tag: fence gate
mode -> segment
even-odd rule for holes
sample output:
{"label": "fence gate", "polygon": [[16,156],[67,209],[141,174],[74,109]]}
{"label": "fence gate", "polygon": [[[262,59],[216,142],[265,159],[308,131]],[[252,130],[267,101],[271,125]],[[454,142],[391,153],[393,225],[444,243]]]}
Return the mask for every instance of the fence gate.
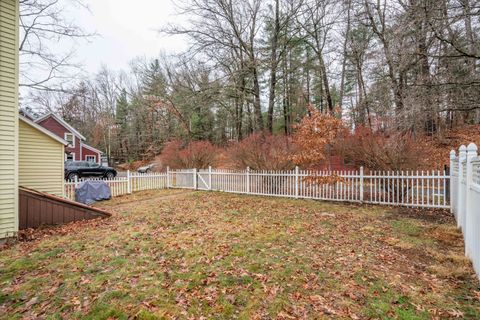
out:
{"label": "fence gate", "polygon": [[211,169],[199,169],[201,170],[194,169],[189,170],[170,170],[168,174],[169,176],[169,187],[176,188],[181,188],[201,190],[211,190]]}
{"label": "fence gate", "polygon": [[194,179],[195,171],[196,170],[171,170],[169,171],[168,172],[168,187],[177,188],[194,189],[195,187],[195,183],[196,179]]}
{"label": "fence gate", "polygon": [[195,169],[196,173],[196,189],[203,190],[211,190],[212,183],[211,182],[211,176],[212,172],[210,167],[209,169],[201,169],[197,171]]}

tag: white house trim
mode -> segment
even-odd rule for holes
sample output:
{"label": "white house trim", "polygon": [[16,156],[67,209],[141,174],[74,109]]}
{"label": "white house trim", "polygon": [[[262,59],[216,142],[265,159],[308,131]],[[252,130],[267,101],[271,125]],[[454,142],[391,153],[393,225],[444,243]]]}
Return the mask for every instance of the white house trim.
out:
{"label": "white house trim", "polygon": [[85,160],[85,161],[90,162],[89,159],[89,157],[94,159],[92,160],[94,161],[90,161],[96,163],[97,163],[97,156],[93,155],[86,155]]}
{"label": "white house trim", "polygon": [[45,128],[32,121],[25,117],[21,115],[18,115],[19,119],[20,120],[34,128],[40,131],[51,138],[61,143],[66,146],[68,145],[68,142],[65,140],[59,137]]}
{"label": "white house trim", "polygon": [[65,161],[66,161],[68,160],[68,156],[71,155],[72,155],[73,159],[70,161],[77,161],[75,157],[75,152],[71,152],[70,154],[65,153]]}
{"label": "white house trim", "polygon": [[25,117],[30,120],[34,121],[34,120],[36,117],[25,108],[20,108],[19,112],[21,113],[19,114]]}
{"label": "white house trim", "polygon": [[68,142],[67,135],[71,135],[72,137],[72,142],[71,146],[69,143],[69,147],[74,148],[75,148],[76,140],[75,142],[76,138],[75,134],[74,134],[70,132],[65,132],[64,135],[64,140]]}
{"label": "white house trim", "polygon": [[102,154],[102,151],[99,150],[86,144],[81,145],[84,147],[85,147],[85,148],[90,150],[99,154]]}
{"label": "white house trim", "polygon": [[35,123],[38,123],[48,118],[48,117],[52,117],[60,123],[68,130],[82,140],[86,140],[86,138],[75,129],[66,122],[59,116],[55,114],[50,112],[40,117],[35,120]]}

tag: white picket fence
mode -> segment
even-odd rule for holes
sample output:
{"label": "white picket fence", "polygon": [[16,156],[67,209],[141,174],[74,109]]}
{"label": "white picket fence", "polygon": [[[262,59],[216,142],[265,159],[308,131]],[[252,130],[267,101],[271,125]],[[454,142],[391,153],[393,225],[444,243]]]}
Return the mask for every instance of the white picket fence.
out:
{"label": "white picket fence", "polygon": [[[223,170],[214,169],[202,170],[193,169],[187,170],[175,170],[169,171],[170,187],[203,190],[209,190],[245,194],[310,199],[350,202],[358,202],[399,206],[430,208],[449,208],[448,189],[450,176],[444,172],[436,171],[425,171],[372,172],[365,175],[363,169],[356,171],[312,171],[300,170],[297,166],[296,170],[282,171]],[[318,183],[320,177],[328,177],[333,175],[338,177],[336,183]]]}
{"label": "white picket fence", "polygon": [[451,195],[451,210],[455,217],[459,228],[461,228],[464,238],[466,255],[472,260],[474,268],[477,274],[480,275],[480,157],[478,157],[478,149],[476,145],[472,143],[465,147],[463,144],[459,149],[458,157],[453,149],[450,154],[451,172],[450,190],[452,190]]}
{"label": "white picket fence", "polygon": [[[366,203],[427,208],[450,208],[448,189],[450,185],[450,176],[444,172],[436,171],[422,171],[372,172],[365,174],[363,170],[355,171],[318,171],[300,170],[297,166],[296,170],[274,171],[233,170],[211,169],[166,170],[168,172],[141,174],[127,172],[126,177],[119,177],[103,181],[109,186],[113,197],[129,194],[137,191],[157,189],[176,188],[217,191],[244,194],[337,201]],[[70,199],[75,200],[75,189],[81,182],[89,180],[100,180],[100,178],[89,178],[75,181],[65,182],[65,196]],[[318,183],[318,179],[326,178],[332,176],[337,176],[337,183]]]}
{"label": "white picket fence", "polygon": [[65,182],[65,197],[72,200],[75,200],[75,189],[82,181],[103,180],[110,188],[112,197],[115,197],[132,193],[132,192],[157,189],[166,189],[168,186],[168,177],[167,173],[147,173],[143,174],[137,173],[131,173],[128,171],[126,177],[117,177],[112,179],[92,178],[79,179],[75,181],[69,181]]}

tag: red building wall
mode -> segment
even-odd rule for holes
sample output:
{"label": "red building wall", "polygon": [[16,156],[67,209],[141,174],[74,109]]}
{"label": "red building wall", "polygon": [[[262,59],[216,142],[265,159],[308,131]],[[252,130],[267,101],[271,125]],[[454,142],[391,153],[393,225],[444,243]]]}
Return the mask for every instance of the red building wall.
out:
{"label": "red building wall", "polygon": [[82,160],[86,161],[88,155],[95,156],[96,158],[96,162],[99,163],[100,163],[101,159],[100,160],[101,155],[98,153],[85,147],[83,147],[82,150]]}
{"label": "red building wall", "polygon": [[[64,139],[64,135],[67,131],[67,133],[71,133],[70,131],[52,117],[49,117],[37,123],[40,125],[61,138]],[[79,138],[74,135],[75,139],[75,145],[72,149],[72,147],[66,147],[65,150],[67,152],[71,152],[75,153],[75,157],[74,160],[82,160],[80,159],[81,151],[81,142]]]}
{"label": "red building wall", "polygon": [[322,161],[318,166],[317,170],[336,171],[354,171],[359,170],[359,167],[352,164],[346,164],[342,156],[329,156],[326,160]]}

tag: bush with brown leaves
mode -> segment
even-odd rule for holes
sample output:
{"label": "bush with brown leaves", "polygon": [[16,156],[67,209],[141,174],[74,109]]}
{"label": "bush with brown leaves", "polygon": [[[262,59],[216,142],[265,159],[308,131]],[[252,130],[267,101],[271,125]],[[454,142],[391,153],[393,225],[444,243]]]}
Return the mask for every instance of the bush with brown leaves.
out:
{"label": "bush with brown leaves", "polygon": [[375,132],[368,128],[356,128],[354,133],[348,134],[337,141],[335,145],[335,150],[341,154],[348,161],[371,170],[416,170],[426,168],[431,168],[431,164],[426,161],[428,152],[426,146],[418,141],[412,134],[396,132],[391,133],[381,132]]}
{"label": "bush with brown leaves", "polygon": [[173,140],[166,144],[157,160],[163,167],[169,167],[172,169],[177,169],[192,168],[203,169],[216,165],[216,157],[218,153],[218,148],[216,147],[208,141],[195,141],[185,144],[180,140]]}
{"label": "bush with brown leaves", "polygon": [[327,158],[329,149],[334,141],[341,133],[345,131],[345,127],[342,121],[331,114],[322,113],[309,105],[308,109],[309,114],[303,118],[299,124],[295,128],[296,130],[293,136],[293,142],[297,147],[290,157],[294,163],[304,168],[314,167]]}
{"label": "bush with brown leaves", "polygon": [[290,154],[295,148],[288,137],[263,133],[254,133],[242,140],[231,145],[226,151],[227,159],[230,168],[243,169],[249,167],[253,170],[289,170],[295,167],[294,163],[290,159]]}

